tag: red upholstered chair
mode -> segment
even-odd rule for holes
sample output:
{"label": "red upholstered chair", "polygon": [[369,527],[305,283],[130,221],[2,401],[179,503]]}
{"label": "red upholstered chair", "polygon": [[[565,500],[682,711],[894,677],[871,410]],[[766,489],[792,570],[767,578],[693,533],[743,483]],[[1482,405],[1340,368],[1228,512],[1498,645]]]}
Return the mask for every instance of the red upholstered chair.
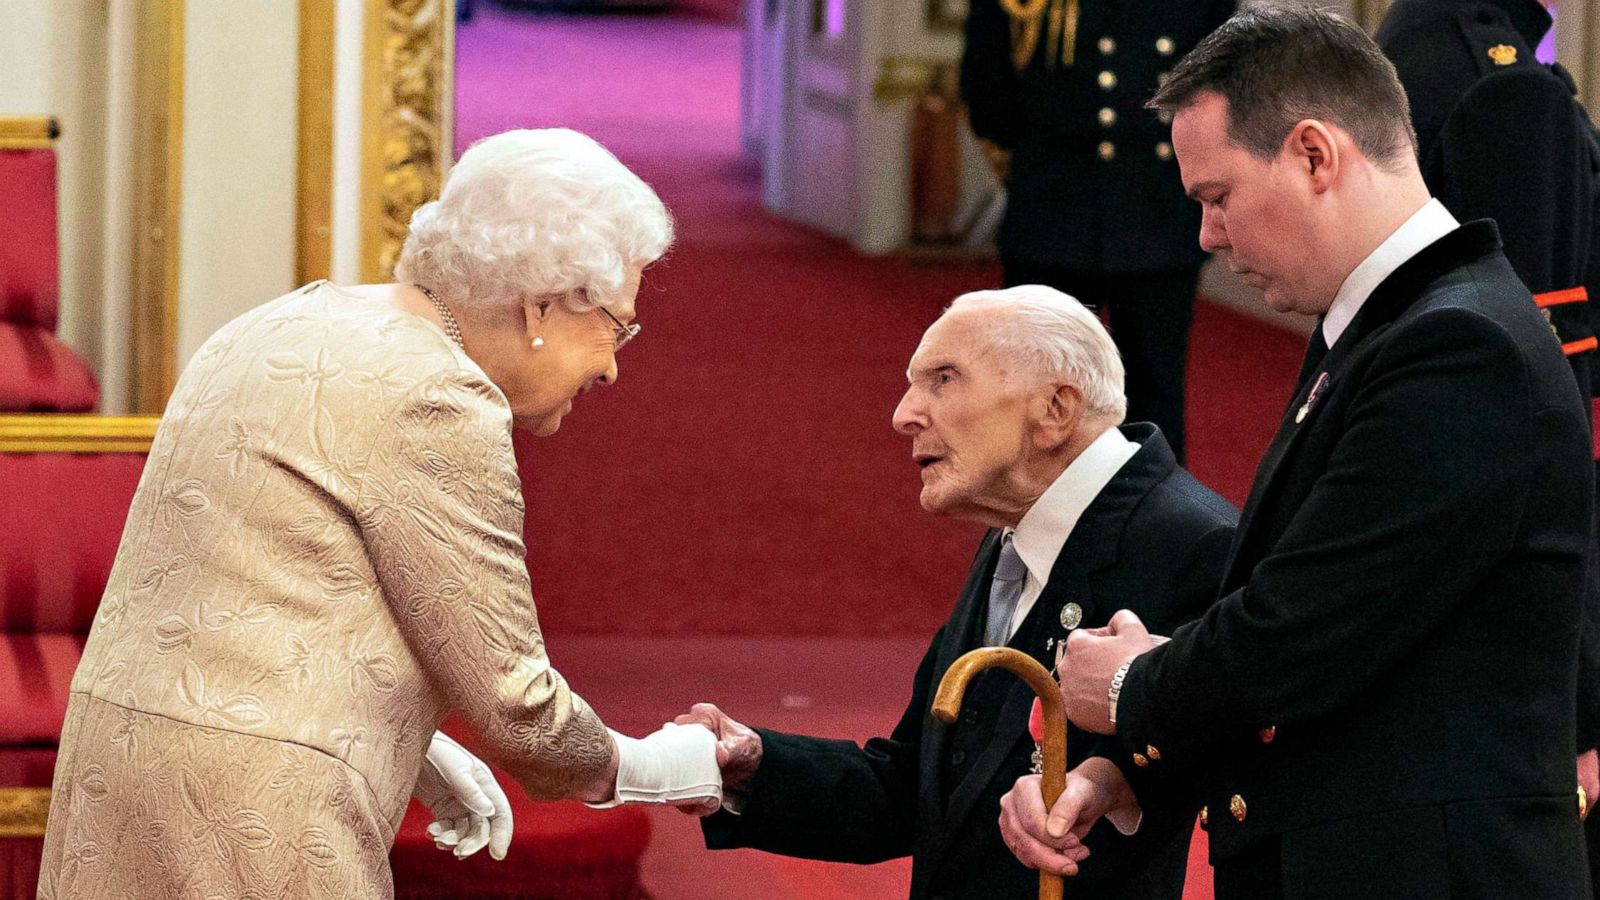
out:
{"label": "red upholstered chair", "polygon": [[77,412],[92,410],[98,399],[98,385],[88,365],[56,336],[59,295],[55,138],[59,132],[54,119],[39,117],[0,117],[0,196],[5,198],[5,214],[0,216],[0,411],[44,411]]}
{"label": "red upholstered chair", "polygon": [[0,900],[33,899],[59,732],[64,717],[70,682],[109,573],[125,519],[155,428],[156,419],[60,415],[0,416],[0,592]]}

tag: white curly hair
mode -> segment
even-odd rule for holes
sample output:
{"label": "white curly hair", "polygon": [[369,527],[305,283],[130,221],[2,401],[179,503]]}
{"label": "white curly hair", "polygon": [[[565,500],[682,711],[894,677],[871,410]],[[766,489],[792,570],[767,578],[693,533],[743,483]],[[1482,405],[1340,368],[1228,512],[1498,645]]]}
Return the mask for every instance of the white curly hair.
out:
{"label": "white curly hair", "polygon": [[1043,285],[1022,285],[1005,289],[972,292],[956,297],[944,314],[983,309],[990,349],[1011,363],[1014,373],[1023,378],[1076,386],[1082,393],[1090,415],[1109,417],[1119,423],[1126,417],[1125,372],[1117,347],[1097,316],[1075,298]]}
{"label": "white curly hair", "polygon": [[562,295],[575,311],[616,305],[632,268],[646,266],[664,255],[674,236],[671,217],[654,191],[592,138],[568,129],[511,130],[477,141],[460,157],[447,178],[440,197],[415,211],[395,272],[399,281],[421,284],[459,305],[480,308],[516,304],[529,295]]}

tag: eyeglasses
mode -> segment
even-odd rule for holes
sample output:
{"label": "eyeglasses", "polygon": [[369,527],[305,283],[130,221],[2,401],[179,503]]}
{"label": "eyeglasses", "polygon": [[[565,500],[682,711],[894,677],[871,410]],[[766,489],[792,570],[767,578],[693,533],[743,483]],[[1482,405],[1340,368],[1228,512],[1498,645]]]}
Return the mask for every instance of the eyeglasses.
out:
{"label": "eyeglasses", "polygon": [[611,321],[614,334],[614,352],[619,350],[640,333],[641,327],[638,323],[624,324],[606,308],[602,306],[597,308]]}

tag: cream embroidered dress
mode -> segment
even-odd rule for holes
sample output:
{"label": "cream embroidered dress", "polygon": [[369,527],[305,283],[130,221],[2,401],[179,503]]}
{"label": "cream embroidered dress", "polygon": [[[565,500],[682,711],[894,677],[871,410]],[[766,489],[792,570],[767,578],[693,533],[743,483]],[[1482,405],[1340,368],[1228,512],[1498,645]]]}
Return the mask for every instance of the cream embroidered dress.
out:
{"label": "cream embroidered dress", "polygon": [[523,508],[505,397],[435,326],[319,282],[258,308],[224,327],[201,348],[176,387],[138,487],[108,586],[74,680],[56,771],[40,884],[41,898],[387,897],[393,893],[387,855],[433,731],[446,707],[460,709],[481,734],[485,751],[535,796],[559,797],[599,776],[610,758],[603,724],[547,662],[524,565]]}

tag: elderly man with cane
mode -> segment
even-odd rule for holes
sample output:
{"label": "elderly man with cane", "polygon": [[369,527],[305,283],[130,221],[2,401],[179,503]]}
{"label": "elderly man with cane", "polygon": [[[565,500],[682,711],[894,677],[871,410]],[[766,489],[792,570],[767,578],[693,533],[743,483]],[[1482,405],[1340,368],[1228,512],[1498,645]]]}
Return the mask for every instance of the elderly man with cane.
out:
{"label": "elderly man with cane", "polygon": [[[1159,430],[1150,424],[1124,424],[1123,370],[1115,348],[1099,321],[1075,300],[1048,287],[1024,286],[961,296],[928,331],[908,366],[909,387],[894,416],[894,427],[908,437],[923,485],[920,502],[929,511],[988,524],[965,588],[913,678],[910,703],[889,737],[856,743],[747,728],[710,704],[699,704],[677,722],[706,724],[717,736],[727,803],[703,823],[707,845],[715,849],[746,847],[813,859],[866,863],[911,855],[913,898],[1032,898],[1040,879],[1007,851],[996,826],[1001,793],[1031,767],[1035,746],[1026,729],[1033,691],[1006,672],[981,672],[968,684],[959,718],[948,726],[929,716],[935,689],[957,658],[978,647],[1011,647],[1049,667],[1063,639],[1078,628],[1103,626],[1113,611],[1129,606],[1167,630],[1197,616],[1212,602],[1233,531],[1234,510],[1179,467]],[[1137,808],[1118,767],[1101,755],[1097,737],[1077,732],[1067,748],[1073,789],[1115,822],[1085,835],[1082,852],[1093,851],[1095,866],[1070,885],[1073,898],[1179,898],[1194,808],[1182,802]]]}

